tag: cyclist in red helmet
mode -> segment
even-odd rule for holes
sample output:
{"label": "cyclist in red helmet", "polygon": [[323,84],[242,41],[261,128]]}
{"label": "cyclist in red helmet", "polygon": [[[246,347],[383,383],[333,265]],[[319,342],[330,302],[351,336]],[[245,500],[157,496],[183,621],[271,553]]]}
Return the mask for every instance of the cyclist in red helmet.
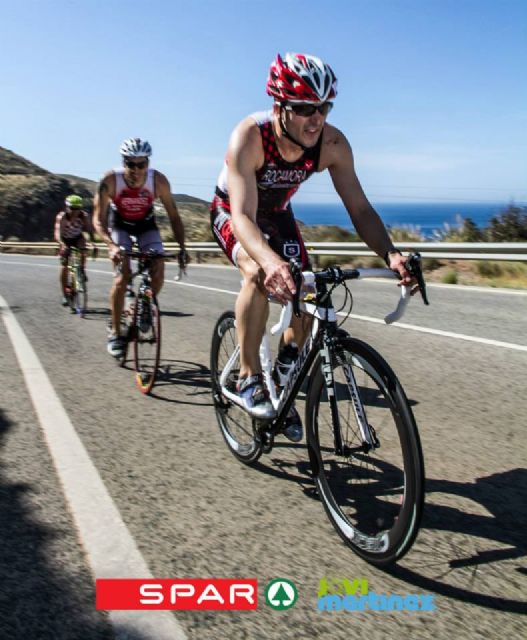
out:
{"label": "cyclist in red helmet", "polygon": [[[275,99],[272,110],[251,115],[240,122],[232,134],[223,168],[220,174],[211,208],[211,224],[215,238],[228,257],[242,272],[243,282],[235,307],[238,335],[241,349],[239,383],[232,400],[242,406],[255,418],[272,419],[275,413],[263,383],[259,358],[259,348],[268,316],[268,293],[285,304],[296,290],[288,268],[288,259],[295,257],[308,267],[307,253],[292,212],[291,199],[301,184],[313,174],[327,169],[357,232],[370,248],[385,259],[390,268],[399,273],[405,284],[413,281],[405,266],[405,259],[394,247],[382,222],[365,195],[355,172],[352,148],[343,133],[326,121],[337,93],[337,81],[331,67],[313,55],[287,53],[283,59],[279,54],[271,65],[267,85],[267,93]],[[301,348],[309,329],[305,320],[293,318],[291,325],[284,335],[285,347],[294,343]],[[291,441],[299,441],[303,436],[300,417],[294,406],[288,417],[285,434]]]}

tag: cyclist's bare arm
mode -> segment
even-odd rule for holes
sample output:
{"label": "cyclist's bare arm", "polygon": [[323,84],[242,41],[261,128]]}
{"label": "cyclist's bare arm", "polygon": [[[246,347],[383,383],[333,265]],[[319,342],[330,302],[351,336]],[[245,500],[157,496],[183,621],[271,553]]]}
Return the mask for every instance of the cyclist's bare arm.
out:
{"label": "cyclist's bare arm", "polygon": [[98,185],[94,200],[94,209],[93,220],[94,226],[102,241],[106,243],[109,249],[110,258],[113,260],[118,257],[119,249],[113,242],[109,233],[108,226],[108,208],[115,193],[115,177],[113,172],[108,172]]}
{"label": "cyclist's bare arm", "polygon": [[91,243],[95,243],[94,229],[92,221],[88,213],[84,211],[83,212],[83,231],[87,233],[88,233]]}
{"label": "cyclist's bare arm", "polygon": [[172,195],[168,179],[161,173],[157,171],[155,173],[155,194],[159,197],[167,212],[175,239],[179,244],[182,250],[185,248],[185,238],[184,227],[175,202]]}
{"label": "cyclist's bare arm", "polygon": [[383,259],[388,254],[390,268],[400,274],[405,284],[409,284],[413,280],[405,267],[406,259],[397,253],[382,221],[368,200],[356,175],[352,150],[347,138],[337,129],[330,125],[326,125],[321,156],[320,169],[328,168],[335,187],[342,200],[359,235],[368,246]]}
{"label": "cyclist's bare arm", "polygon": [[256,223],[258,196],[257,192],[256,171],[263,162],[263,152],[259,130],[253,119],[245,119],[234,131],[230,141],[228,153],[228,187],[234,233],[246,252],[264,271],[266,276],[264,284],[267,290],[282,302],[286,302],[295,293],[295,286],[290,274],[288,264],[273,251]]}
{"label": "cyclist's bare arm", "polygon": [[55,221],[54,230],[54,237],[55,241],[61,245],[62,245],[61,235],[62,227],[62,223],[64,216],[64,212],[60,212],[56,217]]}

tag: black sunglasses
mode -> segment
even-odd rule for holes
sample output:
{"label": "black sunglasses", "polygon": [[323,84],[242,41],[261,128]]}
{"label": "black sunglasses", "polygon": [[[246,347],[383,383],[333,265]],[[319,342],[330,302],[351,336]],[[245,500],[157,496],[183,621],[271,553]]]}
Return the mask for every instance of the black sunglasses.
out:
{"label": "black sunglasses", "polygon": [[333,106],[333,102],[327,101],[319,105],[309,104],[288,104],[284,105],[285,110],[293,111],[297,115],[304,117],[311,117],[317,110],[322,116],[327,116]]}
{"label": "black sunglasses", "polygon": [[129,168],[133,168],[142,169],[146,168],[148,166],[148,162],[146,161],[134,162],[129,160],[125,160],[125,166]]}

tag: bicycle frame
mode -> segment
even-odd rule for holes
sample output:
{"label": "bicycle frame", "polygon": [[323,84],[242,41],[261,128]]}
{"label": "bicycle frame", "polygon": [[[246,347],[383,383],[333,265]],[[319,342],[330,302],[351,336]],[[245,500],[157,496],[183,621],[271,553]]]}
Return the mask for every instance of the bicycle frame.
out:
{"label": "bicycle frame", "polygon": [[84,280],[81,276],[82,261],[81,256],[89,251],[86,249],[80,249],[76,247],[71,247],[71,259],[68,263],[68,268],[70,275],[72,283],[75,289],[81,292],[84,290]]}
{"label": "bicycle frame", "polygon": [[[332,363],[332,357],[337,329],[337,317],[330,295],[325,284],[319,284],[317,295],[317,304],[312,304],[313,294],[308,293],[300,303],[300,312],[313,318],[311,331],[294,365],[289,372],[283,389],[278,396],[272,376],[273,360],[270,345],[269,332],[265,332],[260,347],[260,358],[264,380],[273,406],[277,412],[277,416],[270,424],[270,433],[274,435],[279,432],[292,405],[318,354],[320,354],[323,373],[332,415],[336,427],[334,431],[336,453],[342,454],[343,450]],[[375,434],[370,429],[365,410],[357,386],[352,367],[344,365],[343,367],[357,421],[359,425],[364,448],[369,450],[377,445]],[[292,315],[292,304],[288,303],[282,310],[279,322],[271,328],[271,334],[280,338],[289,326]],[[407,287],[401,287],[401,297],[396,311],[386,316],[385,321],[391,323],[402,314],[409,298]],[[220,384],[223,388],[241,351],[238,344],[220,375]],[[383,269],[358,269],[356,278],[385,276],[395,277],[391,271]],[[312,287],[315,281],[314,272],[302,272],[304,286]]]}

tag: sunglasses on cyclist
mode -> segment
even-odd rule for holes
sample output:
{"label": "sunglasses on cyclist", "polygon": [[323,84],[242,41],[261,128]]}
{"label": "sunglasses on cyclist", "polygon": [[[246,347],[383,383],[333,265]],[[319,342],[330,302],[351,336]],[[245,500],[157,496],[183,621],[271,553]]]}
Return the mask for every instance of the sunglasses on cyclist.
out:
{"label": "sunglasses on cyclist", "polygon": [[289,111],[293,111],[297,115],[304,117],[310,117],[317,111],[323,116],[327,116],[333,106],[333,102],[328,101],[319,105],[309,104],[286,104],[285,109]]}
{"label": "sunglasses on cyclist", "polygon": [[149,162],[145,161],[135,162],[134,161],[126,160],[125,162],[125,166],[132,169],[135,168],[139,169],[143,169],[147,167]]}

